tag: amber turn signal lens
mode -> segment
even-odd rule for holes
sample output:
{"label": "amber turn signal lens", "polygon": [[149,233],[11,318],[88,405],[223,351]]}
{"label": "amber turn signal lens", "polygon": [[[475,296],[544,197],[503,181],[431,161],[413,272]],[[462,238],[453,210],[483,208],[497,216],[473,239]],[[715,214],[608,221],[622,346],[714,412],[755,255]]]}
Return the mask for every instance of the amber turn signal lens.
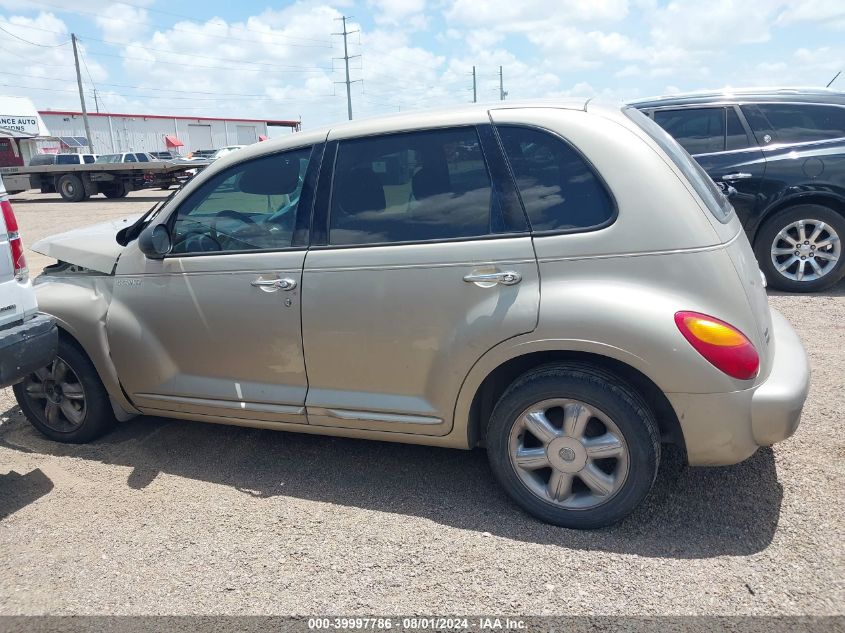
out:
{"label": "amber turn signal lens", "polygon": [[683,336],[703,357],[721,371],[737,379],[748,380],[756,376],[759,369],[759,355],[751,342],[742,332],[722,320],[700,313],[688,311],[682,311],[675,314],[675,322]]}

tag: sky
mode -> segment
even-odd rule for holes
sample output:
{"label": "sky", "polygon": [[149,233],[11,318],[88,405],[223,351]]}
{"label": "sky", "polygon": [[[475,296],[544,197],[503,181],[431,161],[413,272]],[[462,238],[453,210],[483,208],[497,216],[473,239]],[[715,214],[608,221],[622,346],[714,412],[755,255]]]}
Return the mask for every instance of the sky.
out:
{"label": "sky", "polygon": [[[845,64],[845,0],[426,0],[250,1],[126,0],[0,0],[0,94],[30,97],[39,109],[80,109],[69,34],[79,37],[86,106],[104,112],[284,119],[301,119],[304,130],[347,119],[346,93],[340,16],[352,16],[347,20],[353,115],[358,118],[473,101],[472,68],[476,68],[478,102],[499,100],[499,66],[507,99],[586,97],[625,100],[694,90],[749,86],[825,86]],[[845,90],[845,72],[831,87]]]}

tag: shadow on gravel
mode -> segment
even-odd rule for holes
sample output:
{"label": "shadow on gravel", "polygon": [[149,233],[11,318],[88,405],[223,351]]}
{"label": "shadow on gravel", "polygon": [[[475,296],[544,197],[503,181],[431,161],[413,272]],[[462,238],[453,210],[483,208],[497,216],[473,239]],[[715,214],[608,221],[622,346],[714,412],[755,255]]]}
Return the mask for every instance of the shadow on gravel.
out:
{"label": "shadow on gravel", "polygon": [[286,496],[424,518],[443,524],[527,542],[655,557],[690,558],[752,554],[768,547],[778,523],[782,494],[771,449],[763,449],[741,465],[722,468],[687,468],[678,451],[666,450],[652,495],[630,518],[614,528],[590,532],[571,531],[537,522],[517,508],[495,484],[483,450],[465,451],[204,424],[156,418],[137,418],[118,426],[115,431],[93,444],[77,446],[53,443],[36,433],[16,406],[0,415],[8,419],[0,428],[0,445],[18,451],[80,458],[133,468],[126,484],[141,491],[162,473],[230,486],[255,497]]}
{"label": "shadow on gravel", "polygon": [[38,468],[26,474],[22,475],[14,471],[0,475],[0,520],[25,507],[50,492],[54,487],[51,479]]}

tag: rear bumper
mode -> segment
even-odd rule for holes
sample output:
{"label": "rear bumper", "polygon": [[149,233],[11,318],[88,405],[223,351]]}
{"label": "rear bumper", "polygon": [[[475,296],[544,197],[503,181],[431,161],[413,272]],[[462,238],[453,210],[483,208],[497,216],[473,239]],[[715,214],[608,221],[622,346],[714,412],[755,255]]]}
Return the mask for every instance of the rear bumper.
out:
{"label": "rear bumper", "polygon": [[55,358],[58,339],[58,333],[55,323],[48,315],[38,314],[18,326],[0,331],[0,386],[4,387],[17,382],[30,373],[49,364]]}
{"label": "rear bumper", "polygon": [[802,409],[808,392],[810,371],[807,356],[799,337],[787,320],[777,310],[772,310],[772,336],[775,355],[770,373],[767,379],[752,389],[727,393],[709,394],[666,394],[677,413],[684,435],[688,459],[690,465],[725,465],[738,463],[749,457],[761,446],[767,446],[786,439],[794,433],[799,423]]}
{"label": "rear bumper", "polygon": [[786,319],[779,312],[772,310],[772,323],[776,344],[776,356],[769,376],[766,381],[757,387],[752,398],[752,431],[755,442],[760,446],[768,446],[790,437],[796,430],[800,420],[802,409],[808,393],[810,382],[810,368],[806,352],[800,338]]}

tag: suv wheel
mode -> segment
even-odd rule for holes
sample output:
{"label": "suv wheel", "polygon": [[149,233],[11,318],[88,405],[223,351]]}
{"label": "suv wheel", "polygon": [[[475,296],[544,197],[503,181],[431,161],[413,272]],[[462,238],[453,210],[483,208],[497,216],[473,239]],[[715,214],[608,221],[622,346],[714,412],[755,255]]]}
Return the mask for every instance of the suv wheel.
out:
{"label": "suv wheel", "polygon": [[542,367],[521,377],[508,388],[495,407],[487,433],[488,457],[496,477],[514,501],[531,514],[544,521],[569,528],[593,529],[608,526],[627,516],[648,494],[656,476],[660,454],[659,435],[653,414],[639,395],[615,376],[590,365],[571,364]]}
{"label": "suv wheel", "polygon": [[114,424],[115,420],[108,395],[92,363],[80,349],[65,338],[60,336],[56,359],[48,366],[38,370],[13,387],[15,396],[25,416],[35,428],[52,440],[69,443],[83,443],[93,440],[108,431]]}
{"label": "suv wheel", "polygon": [[792,292],[814,292],[828,288],[840,280],[845,272],[845,259],[842,255],[841,239],[845,237],[845,218],[834,210],[820,205],[806,204],[783,210],[766,222],[755,241],[755,253],[769,284],[776,289]]}

